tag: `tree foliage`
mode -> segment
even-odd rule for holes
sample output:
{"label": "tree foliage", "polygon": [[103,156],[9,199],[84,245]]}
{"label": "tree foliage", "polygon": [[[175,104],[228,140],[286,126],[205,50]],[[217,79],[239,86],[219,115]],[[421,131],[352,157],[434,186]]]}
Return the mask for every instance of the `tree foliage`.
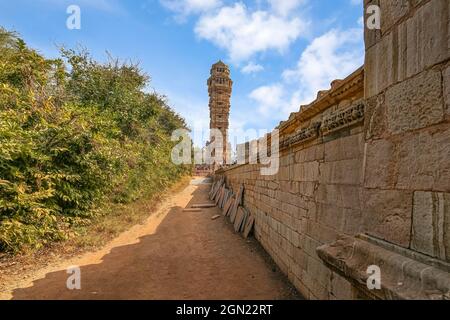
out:
{"label": "tree foliage", "polygon": [[95,208],[106,198],[110,201],[127,202],[134,200],[145,194],[153,194],[186,173],[187,168],[173,165],[170,158],[172,130],[186,127],[184,120],[171,110],[164,97],[157,94],[144,92],[150,80],[135,64],[120,62],[111,58],[105,63],[96,62],[84,49],[80,51],[61,49],[61,59],[49,60],[30,48],[15,34],[0,28],[0,251],[16,252],[26,247],[39,247],[50,241],[62,240],[68,237],[72,225],[86,222],[97,212]]}

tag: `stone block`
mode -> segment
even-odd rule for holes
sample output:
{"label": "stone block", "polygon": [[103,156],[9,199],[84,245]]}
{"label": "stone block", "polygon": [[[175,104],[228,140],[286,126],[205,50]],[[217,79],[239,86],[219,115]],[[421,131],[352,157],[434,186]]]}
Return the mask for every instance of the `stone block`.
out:
{"label": "stone block", "polygon": [[450,236],[449,232],[450,228],[450,193],[438,193],[418,191],[414,193],[413,215],[412,236],[411,248],[420,252],[443,260],[450,261]]}
{"label": "stone block", "polygon": [[397,165],[397,160],[395,156],[395,145],[392,141],[381,139],[383,140],[375,140],[367,143],[366,150],[364,170],[364,186],[367,188],[393,188],[395,184],[395,172]]}
{"label": "stone block", "polygon": [[291,166],[283,166],[279,168],[278,173],[276,176],[278,181],[288,181],[290,178],[290,170]]}
{"label": "stone block", "polygon": [[317,240],[312,238],[309,236],[305,236],[303,239],[304,243],[303,248],[304,252],[308,255],[314,257],[318,259],[319,258],[317,255],[316,249],[323,244]]}
{"label": "stone block", "polygon": [[357,186],[349,185],[341,185],[319,184],[317,190],[315,194],[315,198],[316,202],[321,203],[328,204],[332,204],[338,207],[356,209],[360,209],[361,187]]}
{"label": "stone block", "polygon": [[450,129],[447,124],[445,124],[417,133],[403,136],[397,147],[398,161],[398,175],[396,187],[401,189],[418,190],[429,190],[446,192],[450,192]]}
{"label": "stone block", "polygon": [[405,0],[380,0],[380,7],[382,15],[381,24],[381,30],[382,34],[384,34],[395,25],[399,22],[399,20],[406,16],[410,9],[410,3]]}
{"label": "stone block", "polygon": [[325,287],[329,287],[331,279],[331,273],[329,269],[324,265],[322,261],[311,257],[312,256],[308,256],[307,267],[307,271],[308,275],[312,277],[315,280],[319,282],[321,286]]}
{"label": "stone block", "polygon": [[[434,65],[444,61],[450,57],[450,50],[448,32],[448,0],[433,0],[418,8],[414,15],[393,28],[392,32],[383,35],[381,39],[376,44],[366,47],[365,70],[365,97],[369,98],[377,95],[390,86],[413,76]],[[392,28],[392,24],[398,21],[404,14],[404,10],[398,4],[392,3],[398,8],[383,14],[384,26]],[[387,4],[392,0],[385,0]]]}
{"label": "stone block", "polygon": [[362,167],[363,163],[362,159],[356,158],[358,159],[351,159],[338,161],[326,162],[320,164],[320,183],[339,184],[360,185],[362,176]]}
{"label": "stone block", "polygon": [[362,222],[363,222],[361,210],[357,209],[353,209],[345,208],[343,210],[343,215],[344,219],[343,224],[343,233],[349,235],[355,235],[360,233],[363,232],[363,226]]}
{"label": "stone block", "polygon": [[449,116],[450,116],[450,66],[448,66],[444,69],[443,73],[444,87],[444,98],[446,109],[446,115]]}
{"label": "stone block", "polygon": [[363,154],[364,146],[364,137],[362,133],[360,134],[352,135],[331,141],[324,144],[325,156],[325,162],[353,159],[362,158]]}
{"label": "stone block", "polygon": [[373,236],[404,247],[409,247],[410,241],[412,217],[412,192],[408,191],[388,190],[377,190],[367,189],[363,191],[362,211],[364,228],[365,232]]}
{"label": "stone block", "polygon": [[292,168],[292,174],[291,176],[292,180],[297,181],[317,181],[319,176],[319,162],[315,161],[311,162],[308,162],[295,164]]}
{"label": "stone block", "polygon": [[330,290],[333,296],[337,298],[339,300],[351,300],[354,298],[353,295],[353,288],[350,282],[336,273],[332,272],[331,286],[331,290]]}
{"label": "stone block", "polygon": [[298,182],[299,189],[299,193],[304,196],[311,197],[315,194],[314,193],[316,186],[317,183],[315,182],[305,181],[303,182]]}
{"label": "stone block", "polygon": [[378,43],[366,50],[365,61],[365,97],[369,98],[379,94],[381,92],[396,81],[396,77],[394,72],[396,60],[394,62],[393,45],[393,39],[392,32],[382,38]]}
{"label": "stone block", "polygon": [[318,160],[322,160],[324,157],[324,148],[323,144],[319,144],[296,152],[295,155],[295,162],[298,163],[309,162]]}
{"label": "stone block", "polygon": [[299,192],[299,182],[293,181],[281,181],[280,184],[280,190],[284,192],[288,192],[294,194],[300,193]]}
{"label": "stone block", "polygon": [[307,220],[307,230],[306,234],[312,238],[322,243],[326,243],[331,242],[336,240],[338,236],[337,230],[334,228],[328,227],[323,224],[319,222],[317,223],[310,220]]}
{"label": "stone block", "polygon": [[366,100],[365,119],[365,135],[366,139],[370,139],[382,137],[384,135],[386,135],[387,129],[386,108],[384,102],[384,94],[380,94]]}
{"label": "stone block", "polygon": [[399,52],[406,52],[406,77],[410,77],[420,72],[426,68],[432,66],[445,60],[450,57],[450,49],[448,33],[449,19],[448,0],[433,0],[422,6],[415,12],[414,16],[403,23],[406,27],[407,38],[406,47],[401,49],[407,49]]}
{"label": "stone block", "polygon": [[281,210],[287,214],[294,217],[297,216],[298,216],[298,212],[299,208],[295,206],[288,203],[280,203],[281,207]]}
{"label": "stone block", "polygon": [[444,116],[442,92],[441,75],[439,71],[432,70],[423,72],[415,77],[402,82],[388,89],[385,96],[388,129],[391,134],[396,134],[429,126],[441,122]]}
{"label": "stone block", "polygon": [[328,227],[336,229],[338,231],[342,231],[344,219],[343,214],[343,208],[336,207],[335,205],[325,204],[318,204],[317,207],[317,223],[324,225]]}

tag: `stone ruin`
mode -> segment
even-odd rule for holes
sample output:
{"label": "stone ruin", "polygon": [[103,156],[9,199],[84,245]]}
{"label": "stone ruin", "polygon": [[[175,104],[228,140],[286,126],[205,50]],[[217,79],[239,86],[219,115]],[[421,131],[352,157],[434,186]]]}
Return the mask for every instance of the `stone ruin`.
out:
{"label": "stone ruin", "polygon": [[[260,164],[238,165],[215,171],[216,178],[224,178],[228,187],[236,192],[244,186],[242,205],[255,216],[255,236],[294,285],[307,299],[450,299],[450,36],[449,32],[450,2],[446,0],[364,0],[365,7],[375,4],[382,8],[381,30],[365,30],[365,65],[344,79],[333,81],[329,90],[320,92],[316,100],[292,115],[278,126],[280,133],[280,170],[275,176],[260,176]],[[230,85],[224,93],[223,108],[218,108],[213,102],[211,116],[212,126],[228,129],[228,121],[218,117],[229,113]],[[381,276],[375,288],[370,286],[373,267],[378,268]]]}

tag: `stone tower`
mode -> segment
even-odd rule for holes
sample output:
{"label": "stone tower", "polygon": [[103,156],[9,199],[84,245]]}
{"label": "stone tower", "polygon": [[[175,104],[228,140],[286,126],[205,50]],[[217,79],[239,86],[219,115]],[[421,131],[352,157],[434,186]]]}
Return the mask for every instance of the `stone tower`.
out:
{"label": "stone tower", "polygon": [[[228,144],[228,131],[229,125],[230,101],[233,83],[230,77],[230,71],[228,66],[221,61],[219,61],[212,66],[210,74],[211,75],[207,82],[209,95],[210,99],[209,103],[210,115],[210,129],[217,129],[221,131],[223,138],[223,164],[226,164],[228,159],[230,159]],[[211,137],[211,142],[213,141],[213,137]]]}

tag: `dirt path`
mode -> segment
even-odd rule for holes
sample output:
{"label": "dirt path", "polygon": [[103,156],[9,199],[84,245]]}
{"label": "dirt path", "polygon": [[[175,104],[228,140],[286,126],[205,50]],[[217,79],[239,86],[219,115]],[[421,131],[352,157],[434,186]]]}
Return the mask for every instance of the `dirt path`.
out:
{"label": "dirt path", "polygon": [[[230,224],[222,217],[217,220],[211,220],[212,216],[220,213],[218,208],[206,209],[201,212],[185,213],[182,209],[194,203],[208,202],[207,195],[210,185],[206,184],[200,178],[193,180],[188,187],[179,193],[168,198],[157,212],[148,219],[145,224],[134,227],[114,240],[106,247],[99,251],[81,256],[35,272],[31,280],[16,281],[12,290],[1,294],[0,299],[191,299],[299,299],[296,293],[256,242],[255,240],[246,241],[239,235],[235,234]],[[71,266],[81,266],[81,290],[68,290],[65,283],[70,275],[65,271]]]}

